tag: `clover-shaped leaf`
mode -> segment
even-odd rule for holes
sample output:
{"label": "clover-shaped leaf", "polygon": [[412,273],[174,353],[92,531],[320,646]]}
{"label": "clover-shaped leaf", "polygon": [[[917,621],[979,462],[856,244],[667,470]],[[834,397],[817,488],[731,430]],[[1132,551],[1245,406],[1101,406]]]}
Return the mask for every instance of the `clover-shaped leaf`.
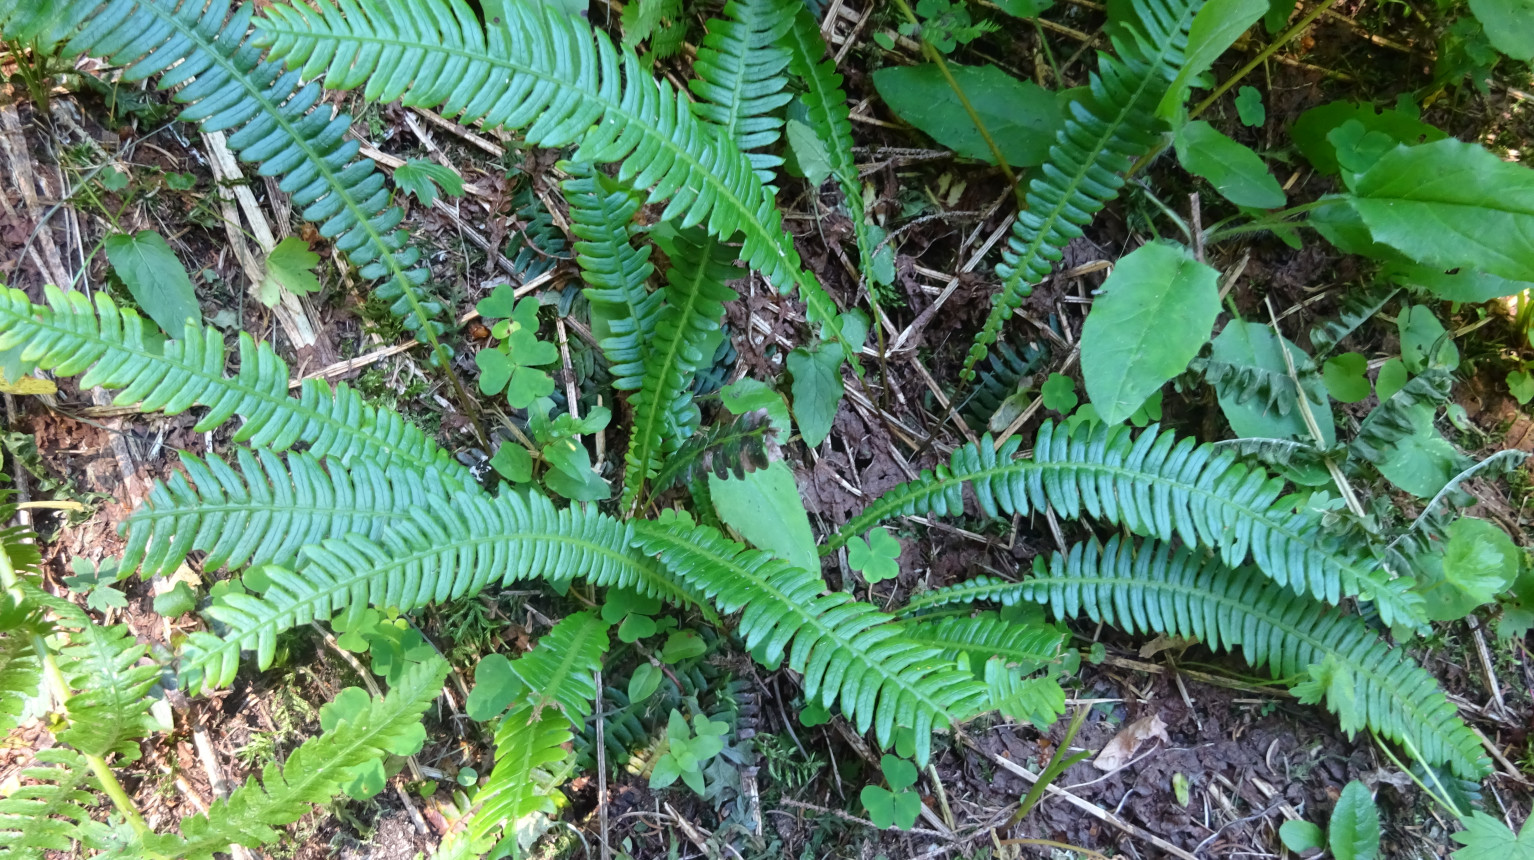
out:
{"label": "clover-shaped leaf", "polygon": [[896,827],[909,830],[919,816],[921,808],[920,795],[907,789],[915,783],[917,774],[915,764],[887,754],[881,759],[881,767],[890,788],[870,785],[863,788],[860,797],[869,814],[870,820],[881,829]]}
{"label": "clover-shaped leaf", "polygon": [[465,709],[470,718],[482,722],[490,720],[504,711],[526,691],[526,685],[515,673],[508,658],[502,655],[492,653],[483,658],[476,666],[474,674],[475,685],[468,696]]}
{"label": "clover-shaped leaf", "polygon": [[723,736],[729,732],[729,723],[708,720],[704,715],[695,715],[691,728],[678,710],[672,708],[667,727],[667,751],[656,763],[652,771],[650,783],[651,788],[662,788],[673,784],[679,777],[701,797],[706,792],[702,770],[704,765],[725,748]]}
{"label": "clover-shaped leaf", "polygon": [[1068,414],[1079,404],[1075,381],[1070,377],[1057,373],[1052,373],[1041,387],[1042,404],[1045,408],[1064,414]]}
{"label": "clover-shaped leaf", "polygon": [[[515,293],[515,289],[509,284],[504,283],[495,287],[491,294],[477,303],[476,309],[483,318],[490,319],[508,319],[513,317],[516,311],[518,303]],[[536,300],[530,305],[536,314]]]}
{"label": "clover-shaped leaf", "polygon": [[854,537],[848,544],[848,563],[851,568],[862,573],[864,579],[871,584],[896,577],[899,573],[898,557],[901,551],[900,543],[881,526],[870,531],[867,540]]}

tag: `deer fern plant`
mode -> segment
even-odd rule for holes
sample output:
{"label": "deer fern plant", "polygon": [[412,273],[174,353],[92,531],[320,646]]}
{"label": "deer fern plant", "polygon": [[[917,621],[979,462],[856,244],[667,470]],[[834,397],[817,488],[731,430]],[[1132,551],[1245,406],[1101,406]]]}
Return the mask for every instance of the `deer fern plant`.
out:
{"label": "deer fern plant", "polygon": [[[428,337],[436,334],[416,255],[405,249],[379,176],[341,140],[346,121],[317,108],[320,84],[518,134],[527,144],[560,149],[575,250],[603,359],[633,418],[617,503],[559,502],[531,467],[568,469],[589,428],[541,401],[534,450],[518,450],[488,487],[432,437],[349,388],[311,380],[290,392],[288,366],[268,345],[193,323],[161,343],[134,309],[50,287],[40,305],[18,290],[0,292],[0,350],[16,349],[28,366],[116,392],[115,403],[172,415],[197,410],[199,432],[239,419],[232,454],[190,453],[127,519],[122,572],[161,576],[190,560],[240,577],[203,606],[208,629],[190,635],[172,661],[177,682],[192,694],[230,685],[243,663],[269,669],[287,632],[318,621],[350,634],[382,610],[404,614],[529,581],[662,606],[721,627],[765,666],[793,671],[807,703],[833,711],[885,749],[911,737],[910,755],[925,766],[938,738],[991,711],[1046,724],[1064,707],[1058,685],[1028,675],[1059,657],[1060,632],[964,605],[1038,601],[1065,619],[1078,615],[1232,648],[1338,713],[1349,730],[1368,728],[1420,760],[1473,780],[1488,770],[1476,739],[1426,673],[1340,605],[1369,605],[1385,623],[1411,629],[1422,623],[1421,601],[1383,566],[1384,549],[1330,524],[1326,513],[1257,464],[1154,427],[1139,434],[1091,423],[1072,433],[1046,423],[1027,454],[1017,440],[964,446],[945,464],[879,496],[821,546],[828,556],[892,516],[1057,514],[1123,529],[1105,548],[1090,540],[1046,562],[1019,583],[983,578],[918,595],[893,613],[829,586],[814,566],[741,541],[716,526],[708,505],[655,504],[675,483],[697,486],[706,461],[720,477],[765,466],[784,435],[756,417],[705,428],[692,390],[720,341],[723,315],[748,267],[805,302],[808,320],[838,338],[848,320],[800,261],[772,189],[781,109],[796,78],[813,128],[824,142],[868,257],[844,94],[812,21],[795,0],[731,0],[699,51],[693,102],[585,22],[527,0],[486,2],[483,21],[460,0],[278,2],[253,10],[170,0],[74,1],[51,7],[0,3],[7,36],[110,59],[138,78],[156,73],[206,128],[237,128],[235,147],[284,183],[369,276],[386,276]],[[311,807],[340,793],[355,768],[421,748],[420,722],[449,668],[435,655],[389,668],[387,695],[346,692],[329,707],[325,731],[174,832],[151,832],[111,773],[154,727],[142,718],[165,682],[142,644],[38,587],[29,550],[5,532],[7,603],[0,607],[0,720],[12,720],[43,681],[63,718],[59,749],[40,756],[24,792],[0,802],[0,857],[81,846],[147,857],[208,857],[232,844],[259,847]],[[1077,103],[1006,253],[998,320],[1120,185],[1119,175],[1155,131],[1153,111],[1176,74],[1195,1],[1138,0],[1094,77],[1091,107]],[[495,766],[441,852],[475,857],[516,836],[518,821],[556,812],[555,793],[574,765],[571,744],[597,716],[599,673],[619,619],[585,610],[562,619],[472,704],[494,723]],[[117,810],[107,826],[87,814],[101,793]],[[651,224],[635,219],[643,205],[660,211]]]}

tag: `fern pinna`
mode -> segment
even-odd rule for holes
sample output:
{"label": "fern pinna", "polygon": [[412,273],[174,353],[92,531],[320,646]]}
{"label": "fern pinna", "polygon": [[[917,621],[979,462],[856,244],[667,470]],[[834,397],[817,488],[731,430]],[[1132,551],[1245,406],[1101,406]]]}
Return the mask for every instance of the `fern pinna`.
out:
{"label": "fern pinna", "polygon": [[1091,97],[1071,100],[1064,125],[1026,195],[1027,208],[1018,215],[996,271],[1004,283],[966,359],[961,376],[968,381],[1014,311],[1061,258],[1065,247],[1121,189],[1135,159],[1152,149],[1161,123],[1154,112],[1182,67],[1192,19],[1205,0],[1131,0],[1129,20],[1114,20],[1110,38],[1116,55],[1099,54],[1098,70],[1090,76]]}
{"label": "fern pinna", "polygon": [[423,287],[429,276],[417,249],[406,246],[406,232],[398,227],[404,211],[390,204],[390,190],[370,159],[357,157],[359,142],[345,139],[351,118],[321,102],[322,89],[311,78],[266,60],[249,36],[255,4],[213,0],[134,0],[130,2],[79,0],[39,4],[25,0],[0,0],[0,33],[19,42],[55,48],[68,57],[90,55],[124,67],[120,81],[127,84],[160,75],[158,86],[186,105],[179,119],[198,123],[205,132],[231,130],[229,144],[242,160],[259,163],[261,175],[277,176],[302,218],[313,222],[371,280],[384,279],[375,293],[393,304],[391,310],[445,358],[440,341],[442,304],[428,298]]}
{"label": "fern pinna", "polygon": [[1238,566],[1248,559],[1276,583],[1336,605],[1345,595],[1373,601],[1386,623],[1413,626],[1421,622],[1421,597],[1408,591],[1405,579],[1393,579],[1366,544],[1328,531],[1320,514],[1284,495],[1284,481],[1241,461],[1234,451],[1176,436],[1153,426],[1134,437],[1126,430],[1088,422],[1072,433],[1048,421],[1040,428],[1031,457],[1017,457],[1021,442],[1015,437],[996,449],[988,437],[955,450],[950,463],[922,473],[918,479],[888,490],[829,539],[823,551],[834,551],[889,516],[963,513],[965,486],[970,487],[982,511],[988,516],[1021,514],[1048,507],[1069,518],[1085,514],[1142,535],[1217,549],[1226,565]]}

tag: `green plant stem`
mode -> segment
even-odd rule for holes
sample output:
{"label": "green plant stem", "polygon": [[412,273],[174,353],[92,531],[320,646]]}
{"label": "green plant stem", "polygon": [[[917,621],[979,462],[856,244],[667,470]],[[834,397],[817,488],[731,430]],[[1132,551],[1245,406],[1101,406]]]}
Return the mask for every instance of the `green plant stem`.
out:
{"label": "green plant stem", "polygon": [[1222,225],[1241,216],[1237,216],[1217,222],[1204,231],[1205,246],[1236,236],[1272,230],[1276,225],[1292,223],[1288,220],[1297,215],[1304,214],[1329,204],[1334,201],[1322,199],[1290,207],[1267,214],[1262,217],[1238,226],[1227,228]]}
{"label": "green plant stem", "polygon": [[104,759],[94,755],[83,755],[84,759],[98,779],[102,789],[112,801],[114,805],[137,835],[142,837],[152,832],[143,819],[132,800],[127,794]]}
{"label": "green plant stem", "polygon": [[[1426,794],[1440,805],[1453,816],[1461,819],[1465,817],[1465,813],[1459,810],[1432,768],[1424,766],[1424,770],[1433,777],[1433,781],[1438,790],[1431,789],[1389,749],[1388,745],[1371,729],[1370,733],[1378,749],[1384,753],[1400,771],[1404,773]],[[1402,738],[1413,758],[1420,762],[1420,753],[1408,739]]]}
{"label": "green plant stem", "polygon": [[1087,756],[1085,752],[1067,758],[1066,752],[1091,710],[1090,705],[1082,705],[1076,711],[1053,755],[1020,803],[1019,808],[1008,821],[1005,826],[1010,827],[1025,818],[1042,796],[1047,786],[1062,772],[1081,758]]}
{"label": "green plant stem", "polygon": [[1321,15],[1335,4],[1336,0],[1323,0],[1317,6],[1276,37],[1262,50],[1232,75],[1218,86],[1190,112],[1189,119],[1197,118],[1220,97],[1241,81],[1249,73],[1267,60],[1283,46],[1306,29]]}
{"label": "green plant stem", "polygon": [[1018,180],[982,120],[951,72],[941,53],[925,37],[921,30],[921,24],[906,0],[894,0],[897,6],[907,21],[917,28],[920,42],[924,55],[937,67],[985,142],[1002,173],[1015,191],[1018,187]]}

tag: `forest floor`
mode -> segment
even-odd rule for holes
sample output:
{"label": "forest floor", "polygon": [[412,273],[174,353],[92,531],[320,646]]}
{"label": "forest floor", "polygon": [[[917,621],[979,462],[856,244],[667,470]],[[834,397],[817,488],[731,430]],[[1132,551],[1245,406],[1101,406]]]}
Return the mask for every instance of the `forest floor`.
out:
{"label": "forest floor", "polygon": [[[610,782],[609,841],[634,857],[1046,857],[1050,840],[1117,857],[1281,857],[1277,827],[1288,818],[1322,819],[1350,779],[1379,789],[1387,857],[1447,857],[1453,827],[1365,737],[1345,738],[1333,719],[1235,661],[1186,643],[1138,639],[1085,623],[1073,625],[1078,647],[1105,646],[1070,679],[1068,707],[1091,709],[1074,747],[1094,751],[1148,717],[1165,727],[1107,773],[1084,761],[1061,776],[1010,841],[995,836],[1065,732],[997,722],[936,746],[933,764],[944,794],[924,797],[931,814],[905,835],[882,834],[852,812],[861,778],[878,764],[846,727],[799,725],[790,679],[742,667],[758,749],[755,815],[728,819],[688,792],[652,792],[638,776]],[[108,230],[158,229],[193,273],[210,323],[272,342],[298,376],[348,382],[374,401],[398,407],[468,461],[480,456],[439,374],[355,279],[343,257],[297,220],[274,184],[220,161],[218,143],[175,121],[161,93],[68,87],[43,110],[16,85],[0,111],[0,274],[39,301],[46,282],[112,290],[98,242]],[[946,392],[996,287],[987,259],[1015,213],[1013,191],[993,167],[955,158],[894,118],[875,95],[867,69],[895,60],[870,37],[891,22],[863,0],[836,4],[828,33],[852,100],[860,172],[877,193],[871,209],[896,230],[896,288],[884,306],[893,321],[886,360],[869,368],[867,392],[851,391],[824,446],[785,446],[816,529],[829,533],[874,495],[935,464],[976,430],[946,416]],[[532,210],[546,209],[555,228],[564,225],[549,153],[518,151],[514,141],[467,130],[424,111],[363,106],[337,96],[354,115],[365,152],[387,167],[418,157],[449,165],[466,180],[466,196],[410,209],[407,225],[462,315],[500,282],[562,296],[579,288],[565,245],[528,243]],[[95,563],[121,553],[118,523],[176,463],[175,451],[222,452],[230,431],[196,435],[193,416],[142,416],[65,384],[56,398],[5,397],[5,467],[22,496],[81,500],[85,514],[37,517],[49,585],[57,586],[79,558]],[[176,732],[131,768],[127,786],[152,826],[192,813],[318,728],[317,707],[359,679],[353,660],[317,629],[288,638],[279,669],[242,675],[230,690],[177,705]],[[1244,130],[1253,146],[1278,149],[1293,117],[1344,92],[1386,103],[1429,78],[1432,65],[1410,15],[1346,1],[1250,76],[1269,108],[1264,128]],[[1418,654],[1496,756],[1486,806],[1519,823],[1534,802],[1534,664],[1523,641],[1500,640],[1474,620],[1441,627]],[[422,633],[460,662],[419,763],[432,774],[488,766],[489,738],[461,714],[476,646],[521,650],[540,629],[539,595],[516,593],[419,613]],[[1014,348],[1038,347],[1031,377],[1072,372],[1082,320],[1110,262],[1145,238],[1144,201],[1128,194],[1070,247],[1056,277],[1036,289],[1008,336]],[[942,521],[903,520],[901,577],[875,587],[877,602],[986,571],[1017,571],[1061,540],[1058,525],[1037,517],[979,534]],[[393,788],[377,798],[306,817],[268,858],[407,858],[433,847],[446,823],[430,801]],[[1245,312],[1269,302],[1296,341],[1361,274],[1318,241],[1297,250],[1266,237],[1210,258],[1224,272],[1246,262],[1232,299]],[[1456,396],[1470,423],[1450,436],[1472,456],[1508,447],[1534,452],[1534,425],[1500,385],[1506,355],[1531,353],[1506,316],[1494,312],[1466,352]],[[1045,16],[1057,26],[987,35],[972,54],[1026,79],[1049,75],[1039,40],[1046,38],[1067,85],[1083,84],[1102,30],[1097,4],[1078,0]],[[753,277],[729,312],[737,377],[773,380],[804,330],[802,309]],[[1529,141],[1534,105],[1517,80],[1443,91],[1423,116],[1463,140]],[[843,304],[854,305],[849,223],[795,179],[780,194],[806,263]],[[274,312],[252,296],[261,250],[293,232],[322,252],[322,292]],[[1479,513],[1529,544],[1531,482],[1520,472],[1509,481],[1474,484]],[[106,610],[147,641],[169,646],[201,622],[160,618],[150,607],[158,583],[125,581],[126,606]],[[572,783],[570,823],[542,856],[594,856],[599,827],[594,779]],[[1166,401],[1164,421],[1204,440],[1223,432],[1211,394],[1193,390]],[[0,786],[13,779],[48,733],[35,723],[16,731],[0,751]],[[81,165],[107,162],[125,171],[129,185],[107,198],[84,194]],[[1185,200],[1190,179],[1168,160],[1145,175],[1164,200]],[[1278,179],[1297,194],[1314,178],[1298,159]],[[1261,46],[1249,39],[1216,66],[1221,79]],[[1376,326],[1372,355],[1396,354],[1393,327]],[[1048,413],[1035,401],[1010,432],[1030,433]],[[1469,306],[1453,318],[1458,327],[1478,323],[1486,310]],[[463,350],[454,372],[473,378],[472,350]],[[481,333],[468,317],[456,338],[471,343]],[[539,256],[556,258],[542,275],[525,277]],[[475,617],[475,641],[461,643],[465,616]],[[620,440],[605,438],[606,463],[611,471]],[[830,564],[825,574],[834,587],[848,572]],[[190,188],[166,183],[171,174],[191,174]]]}

